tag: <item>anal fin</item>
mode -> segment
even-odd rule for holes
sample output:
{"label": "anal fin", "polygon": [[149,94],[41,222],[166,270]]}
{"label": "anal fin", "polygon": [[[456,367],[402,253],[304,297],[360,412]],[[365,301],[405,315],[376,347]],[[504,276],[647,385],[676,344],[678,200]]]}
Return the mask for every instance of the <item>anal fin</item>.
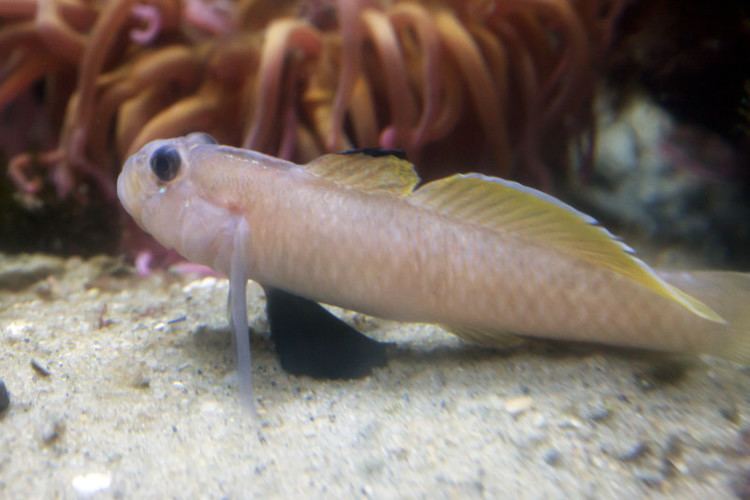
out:
{"label": "anal fin", "polygon": [[522,337],[510,333],[498,331],[489,331],[480,329],[463,327],[455,327],[442,325],[445,329],[463,339],[486,346],[501,349],[511,349],[522,345],[527,340]]}

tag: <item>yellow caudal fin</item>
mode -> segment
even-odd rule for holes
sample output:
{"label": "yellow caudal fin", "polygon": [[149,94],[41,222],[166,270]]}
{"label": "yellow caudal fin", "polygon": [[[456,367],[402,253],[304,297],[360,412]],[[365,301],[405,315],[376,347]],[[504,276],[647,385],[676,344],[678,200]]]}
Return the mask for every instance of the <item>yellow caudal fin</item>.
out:
{"label": "yellow caudal fin", "polygon": [[366,192],[388,194],[399,197],[409,195],[419,182],[419,178],[412,164],[397,155],[397,152],[373,149],[374,150],[356,150],[344,153],[326,154],[312,161],[304,166],[307,171],[340,185]]}
{"label": "yellow caudal fin", "polygon": [[658,274],[667,282],[689,294],[704,303],[725,319],[726,327],[717,329],[708,329],[707,334],[716,336],[710,353],[735,361],[746,364],[750,363],[750,273],[710,271],[684,272],[659,271]]}
{"label": "yellow caudal fin", "polygon": [[661,279],[652,269],[634,255],[631,249],[598,224],[596,220],[551,196],[517,183],[478,174],[464,174],[449,177],[428,183],[416,190],[407,198],[410,203],[435,211],[447,217],[481,226],[489,230],[523,239],[527,242],[557,251],[595,266],[605,268],[634,281],[660,295],[678,303],[700,317],[718,323],[723,323],[722,317],[705,304]]}

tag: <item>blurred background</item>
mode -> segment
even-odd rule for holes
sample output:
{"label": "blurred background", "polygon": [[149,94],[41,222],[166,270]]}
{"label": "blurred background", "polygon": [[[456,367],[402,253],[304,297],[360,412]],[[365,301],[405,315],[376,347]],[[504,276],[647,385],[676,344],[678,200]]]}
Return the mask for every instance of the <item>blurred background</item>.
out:
{"label": "blurred background", "polygon": [[125,252],[131,259],[147,251],[156,266],[174,261],[127,221],[114,195],[114,183],[122,161],[148,141],[204,130],[224,143],[255,149],[303,163],[327,152],[359,147],[403,148],[425,181],[455,172],[475,171],[515,179],[549,192],[600,218],[604,224],[652,252],[658,263],[670,265],[672,247],[688,253],[703,266],[750,269],[750,9],[742,1],[614,0],[479,0],[475,1],[259,0],[7,0],[0,7],[0,251],[88,255]]}

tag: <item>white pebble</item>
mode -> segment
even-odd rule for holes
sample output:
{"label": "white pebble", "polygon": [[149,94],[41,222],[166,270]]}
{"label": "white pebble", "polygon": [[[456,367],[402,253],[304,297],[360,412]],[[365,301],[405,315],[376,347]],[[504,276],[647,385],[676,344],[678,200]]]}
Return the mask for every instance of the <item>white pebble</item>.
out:
{"label": "white pebble", "polygon": [[22,340],[26,337],[29,337],[33,335],[34,331],[33,325],[31,323],[24,321],[11,321],[5,328],[5,335],[7,339],[12,342],[17,342]]}
{"label": "white pebble", "polygon": [[512,415],[510,416],[516,417],[518,416],[533,406],[533,399],[529,396],[523,396],[519,397],[511,398],[505,400],[504,405],[506,411]]}
{"label": "white pebble", "polygon": [[111,484],[111,474],[108,472],[103,473],[95,472],[75,476],[72,480],[72,485],[74,489],[79,496],[89,496],[109,488]]}

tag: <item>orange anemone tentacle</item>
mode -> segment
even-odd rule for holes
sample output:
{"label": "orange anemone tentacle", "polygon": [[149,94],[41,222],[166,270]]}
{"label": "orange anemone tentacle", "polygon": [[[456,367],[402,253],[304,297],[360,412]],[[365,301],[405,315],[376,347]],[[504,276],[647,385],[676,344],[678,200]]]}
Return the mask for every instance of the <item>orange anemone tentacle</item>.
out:
{"label": "orange anemone tentacle", "polygon": [[487,140],[493,147],[495,157],[500,175],[506,175],[510,168],[511,162],[511,153],[504,115],[504,110],[500,110],[500,101],[495,93],[494,84],[485,66],[481,53],[470,35],[454,16],[447,12],[441,11],[436,14],[436,20],[437,26],[447,50],[451,53],[453,60],[460,70],[473,102],[474,111],[478,116],[483,128]]}
{"label": "orange anemone tentacle", "polygon": [[0,83],[0,110],[4,108],[20,94],[24,91],[32,84],[39,79],[53,67],[57,65],[55,60],[43,53],[39,54],[32,54],[27,57],[21,56],[14,67],[9,69],[9,76]]}
{"label": "orange anemone tentacle", "polygon": [[388,13],[396,29],[414,29],[422,51],[422,76],[421,86],[423,90],[421,115],[417,125],[412,131],[407,147],[411,157],[416,161],[424,144],[430,140],[428,132],[439,115],[441,94],[443,85],[439,62],[442,55],[439,37],[435,26],[427,10],[419,5],[410,3],[395,4]]}
{"label": "orange anemone tentacle", "polygon": [[389,105],[390,119],[394,128],[397,143],[390,146],[403,147],[407,145],[409,133],[416,124],[417,118],[417,112],[413,94],[407,79],[407,72],[397,38],[392,25],[385,13],[371,9],[366,9],[362,15],[362,19],[380,60],[380,66],[384,74]]}
{"label": "orange anemone tentacle", "polygon": [[316,56],[321,47],[320,40],[317,30],[303,21],[291,19],[284,19],[275,22],[268,28],[267,39],[264,45],[261,57],[257,87],[255,93],[255,103],[252,122],[243,142],[243,147],[259,150],[263,150],[268,140],[269,130],[274,123],[273,115],[278,109],[279,96],[283,71],[287,58],[287,51],[291,48],[299,48],[308,56]]}

